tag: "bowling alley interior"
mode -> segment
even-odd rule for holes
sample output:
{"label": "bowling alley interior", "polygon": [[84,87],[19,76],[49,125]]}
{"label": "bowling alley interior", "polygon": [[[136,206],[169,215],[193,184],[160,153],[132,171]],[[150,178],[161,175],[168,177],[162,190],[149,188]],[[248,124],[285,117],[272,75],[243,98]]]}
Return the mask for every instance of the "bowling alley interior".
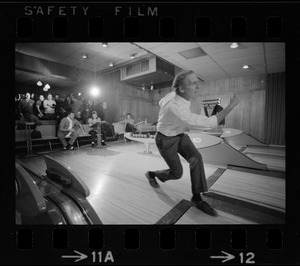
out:
{"label": "bowling alley interior", "polygon": [[[285,224],[286,218],[285,77],[285,42],[247,42],[243,43],[217,42],[127,42],[27,43],[15,43],[15,224],[57,225],[212,225]],[[158,131],[161,99],[174,91],[173,81],[178,72],[192,70],[198,79],[196,96],[190,100],[190,111],[196,115],[211,117],[223,111],[230,103],[232,95],[236,94],[240,102],[216,127],[205,129],[186,128],[186,133],[202,157],[208,190],[201,196],[217,213],[216,217],[209,215],[191,204],[192,192],[189,162],[179,155],[183,171],[182,178],[161,182],[157,178],[158,187],[152,187],[145,172],[168,169],[168,165],[160,153],[156,143]],[[97,123],[90,123],[96,119]]]}

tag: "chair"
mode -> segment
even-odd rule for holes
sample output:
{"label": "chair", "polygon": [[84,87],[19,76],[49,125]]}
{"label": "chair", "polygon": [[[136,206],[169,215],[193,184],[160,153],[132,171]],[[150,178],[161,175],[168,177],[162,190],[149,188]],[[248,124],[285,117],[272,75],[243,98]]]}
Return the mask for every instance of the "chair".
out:
{"label": "chair", "polygon": [[118,141],[120,141],[120,137],[124,136],[123,137],[125,142],[126,142],[126,139],[124,135],[126,133],[125,130],[125,124],[117,123],[113,123],[112,126],[113,124],[115,134],[118,134]]}

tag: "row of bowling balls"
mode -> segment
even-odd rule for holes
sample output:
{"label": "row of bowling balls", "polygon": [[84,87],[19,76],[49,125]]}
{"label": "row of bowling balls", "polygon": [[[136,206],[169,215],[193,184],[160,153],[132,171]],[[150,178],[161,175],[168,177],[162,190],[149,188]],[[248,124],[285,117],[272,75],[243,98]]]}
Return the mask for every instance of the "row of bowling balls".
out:
{"label": "row of bowling balls", "polygon": [[152,135],[148,133],[146,134],[137,134],[131,133],[131,136],[135,138],[153,138],[154,140],[155,136],[156,135]]}

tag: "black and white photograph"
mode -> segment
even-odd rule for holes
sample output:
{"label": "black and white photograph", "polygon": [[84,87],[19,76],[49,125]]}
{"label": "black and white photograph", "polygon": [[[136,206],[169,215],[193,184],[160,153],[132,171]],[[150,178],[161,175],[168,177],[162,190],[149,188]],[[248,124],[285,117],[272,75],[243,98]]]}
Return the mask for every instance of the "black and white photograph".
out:
{"label": "black and white photograph", "polygon": [[286,110],[285,89],[286,83],[286,47],[284,42],[16,42],[15,47],[15,219],[16,225],[254,225],[263,224],[284,225],[286,221]]}

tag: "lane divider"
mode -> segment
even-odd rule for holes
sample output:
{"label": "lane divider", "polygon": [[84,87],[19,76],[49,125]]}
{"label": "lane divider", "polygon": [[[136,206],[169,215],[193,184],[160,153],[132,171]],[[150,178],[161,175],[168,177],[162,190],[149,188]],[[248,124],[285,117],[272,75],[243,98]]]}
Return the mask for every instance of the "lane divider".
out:
{"label": "lane divider", "polygon": [[176,223],[186,212],[191,206],[190,203],[190,201],[183,199],[177,204],[164,216],[155,224],[170,224],[172,225]]}

